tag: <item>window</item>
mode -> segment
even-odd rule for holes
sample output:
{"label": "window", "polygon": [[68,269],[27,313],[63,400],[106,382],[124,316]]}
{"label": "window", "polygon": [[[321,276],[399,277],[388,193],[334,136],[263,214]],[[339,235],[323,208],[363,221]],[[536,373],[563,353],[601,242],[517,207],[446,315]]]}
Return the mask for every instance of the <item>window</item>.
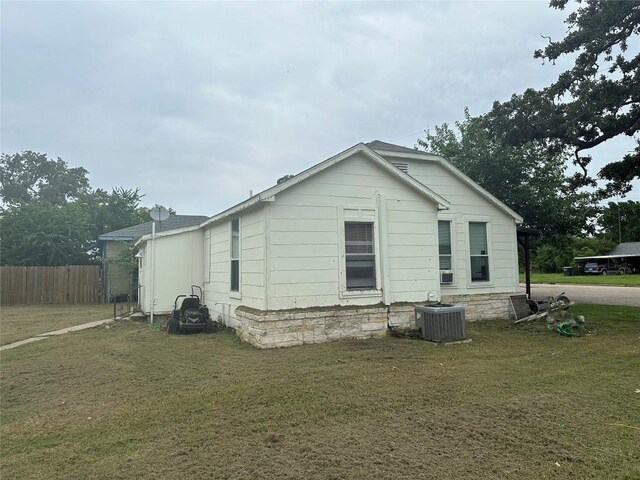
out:
{"label": "window", "polygon": [[438,221],[438,233],[439,255],[439,266],[440,270],[452,270],[452,256],[451,233],[451,221]]}
{"label": "window", "polygon": [[376,271],[373,232],[373,223],[345,222],[345,250],[346,284],[347,290],[371,290],[376,288]]}
{"label": "window", "polygon": [[231,279],[230,290],[237,292],[239,291],[240,281],[240,271],[239,267],[240,261],[240,244],[239,219],[235,219],[231,221],[231,246],[230,250],[231,264]]}
{"label": "window", "polygon": [[470,255],[471,277],[471,282],[482,281],[489,281],[490,277],[489,272],[489,260],[487,244],[487,224],[479,222],[469,222],[469,243]]}
{"label": "window", "polygon": [[211,241],[210,230],[204,235],[204,257],[205,261],[204,268],[204,282],[207,283],[211,281]]}

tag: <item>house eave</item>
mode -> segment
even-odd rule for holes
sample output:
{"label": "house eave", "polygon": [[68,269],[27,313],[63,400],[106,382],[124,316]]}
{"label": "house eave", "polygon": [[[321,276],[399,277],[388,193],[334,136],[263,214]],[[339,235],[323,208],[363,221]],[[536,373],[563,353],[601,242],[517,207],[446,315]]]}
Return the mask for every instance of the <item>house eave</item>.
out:
{"label": "house eave", "polygon": [[116,236],[100,235],[98,238],[99,241],[131,241],[135,239],[135,237],[131,236]]}
{"label": "house eave", "polygon": [[[161,238],[199,230],[201,229],[201,225],[196,225],[188,227],[184,227],[180,229],[176,229],[164,232],[160,232],[155,234],[155,238]],[[148,234],[141,237],[135,242],[135,246],[139,246],[152,238],[152,234]]]}
{"label": "house eave", "polygon": [[514,218],[516,224],[522,224],[523,218],[517,213],[475,182],[469,177],[447,161],[444,157],[433,154],[418,152],[414,153],[389,151],[385,150],[376,150],[377,153],[384,157],[389,157],[418,160],[423,161],[432,161],[436,162],[466,184],[475,190],[491,202]]}

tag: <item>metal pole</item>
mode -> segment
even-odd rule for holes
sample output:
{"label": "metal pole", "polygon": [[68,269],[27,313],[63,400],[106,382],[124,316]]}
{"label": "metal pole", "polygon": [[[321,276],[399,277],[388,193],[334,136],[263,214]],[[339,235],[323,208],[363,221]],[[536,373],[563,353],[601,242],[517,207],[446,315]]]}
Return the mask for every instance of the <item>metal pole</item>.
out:
{"label": "metal pole", "polygon": [[531,267],[530,262],[529,239],[529,235],[527,232],[525,235],[525,243],[524,247],[525,251],[525,269],[526,293],[529,300],[531,299]]}
{"label": "metal pole", "polygon": [[622,242],[621,231],[621,224],[620,205],[620,201],[618,196],[617,200],[618,212],[618,217],[619,235],[619,244],[623,243]]}
{"label": "metal pole", "polygon": [[153,324],[154,320],[155,291],[154,291],[155,259],[155,237],[156,229],[155,220],[152,223],[151,247],[151,251],[150,280],[150,299],[151,303],[150,308],[150,323]]}

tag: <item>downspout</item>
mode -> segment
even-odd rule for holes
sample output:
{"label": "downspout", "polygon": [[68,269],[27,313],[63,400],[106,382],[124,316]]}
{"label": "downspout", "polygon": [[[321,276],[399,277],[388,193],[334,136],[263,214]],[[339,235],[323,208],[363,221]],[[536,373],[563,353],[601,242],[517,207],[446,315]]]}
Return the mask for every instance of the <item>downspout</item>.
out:
{"label": "downspout", "polygon": [[386,202],[384,197],[379,192],[376,196],[376,201],[378,212],[378,217],[380,249],[380,259],[382,295],[383,303],[387,306],[388,318],[389,320],[390,312],[390,282],[388,264],[388,250],[387,227],[387,221]]}

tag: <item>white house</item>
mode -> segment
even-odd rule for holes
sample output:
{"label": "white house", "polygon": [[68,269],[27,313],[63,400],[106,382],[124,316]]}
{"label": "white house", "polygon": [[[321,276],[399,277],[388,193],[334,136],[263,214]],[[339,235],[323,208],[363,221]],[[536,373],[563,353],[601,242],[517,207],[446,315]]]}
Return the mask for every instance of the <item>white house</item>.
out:
{"label": "white house", "polygon": [[[508,296],[519,291],[516,227],[523,219],[441,157],[379,141],[354,146],[265,191],[206,220],[196,228],[170,232],[156,239],[153,247],[148,236],[139,241],[142,257],[148,257],[151,248],[155,248],[154,308],[157,312],[168,311],[175,295],[188,292],[190,282],[203,286],[206,302],[215,318],[235,328],[240,337],[259,347],[283,346],[386,334],[387,324],[409,326],[413,321],[413,305],[439,300],[464,304],[468,320],[510,315]],[[142,270],[142,310],[151,311],[149,266],[147,261]]]}

